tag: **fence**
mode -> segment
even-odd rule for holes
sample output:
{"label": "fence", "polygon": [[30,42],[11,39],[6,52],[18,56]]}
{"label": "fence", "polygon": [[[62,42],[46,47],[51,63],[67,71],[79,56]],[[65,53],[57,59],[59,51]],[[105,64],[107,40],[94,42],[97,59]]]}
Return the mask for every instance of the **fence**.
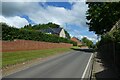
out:
{"label": "fence", "polygon": [[2,41],[2,52],[18,51],[32,50],[39,50],[46,49],[59,48],[68,48],[72,47],[72,44],[64,43],[57,43],[43,42],[38,41],[24,40],[17,40],[13,41]]}
{"label": "fence", "polygon": [[[120,62],[119,64],[120,60],[119,57],[120,59],[120,42],[116,41],[110,41],[112,42],[102,43],[103,44],[98,47],[99,48],[99,52],[100,52],[102,57],[104,60],[105,61],[110,62],[108,63],[114,64],[117,68],[118,66],[119,73],[120,71]],[[115,31],[119,29],[120,27],[120,19],[113,27],[110,31],[110,32],[107,33],[113,34],[114,32]]]}

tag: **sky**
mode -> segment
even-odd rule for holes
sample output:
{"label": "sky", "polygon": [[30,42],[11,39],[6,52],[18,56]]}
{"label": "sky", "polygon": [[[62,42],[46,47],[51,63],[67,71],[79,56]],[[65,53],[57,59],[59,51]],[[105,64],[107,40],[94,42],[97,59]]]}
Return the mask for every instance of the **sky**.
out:
{"label": "sky", "polygon": [[89,28],[87,24],[86,23],[86,12],[88,8],[84,1],[80,2],[28,2],[20,1],[22,2],[17,2],[13,1],[15,2],[2,2],[2,14],[0,14],[0,22],[4,22],[12,26],[19,28],[23,27],[25,25],[30,24],[34,25],[37,24],[41,24],[51,22],[58,24],[66,30],[67,30],[70,35],[76,37],[80,39],[84,37],[86,37],[91,40],[95,43],[97,41],[97,37],[93,32],[89,32]]}

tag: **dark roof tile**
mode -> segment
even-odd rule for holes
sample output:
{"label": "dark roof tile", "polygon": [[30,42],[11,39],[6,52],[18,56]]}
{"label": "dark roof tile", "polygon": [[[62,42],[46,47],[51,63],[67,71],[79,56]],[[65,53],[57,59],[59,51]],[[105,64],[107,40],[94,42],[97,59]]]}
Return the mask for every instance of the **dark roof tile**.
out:
{"label": "dark roof tile", "polygon": [[47,28],[49,29],[44,29],[40,30],[41,32],[46,33],[59,34],[62,29],[63,28]]}

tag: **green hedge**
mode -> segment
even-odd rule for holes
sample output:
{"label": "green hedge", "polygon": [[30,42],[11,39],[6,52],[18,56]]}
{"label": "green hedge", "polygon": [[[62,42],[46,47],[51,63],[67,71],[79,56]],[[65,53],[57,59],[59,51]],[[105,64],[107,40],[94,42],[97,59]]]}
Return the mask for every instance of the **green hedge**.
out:
{"label": "green hedge", "polygon": [[11,40],[9,41],[16,39],[32,40],[37,41],[43,41],[47,42],[60,43],[61,42],[66,43],[70,43],[74,45],[74,46],[78,44],[77,43],[65,38],[59,37],[55,35],[47,34],[46,34],[33,30],[18,29],[18,28],[11,27],[4,23],[2,23],[2,40]]}
{"label": "green hedge", "polygon": [[117,42],[115,43],[120,42],[120,28],[116,30],[115,30],[112,32],[107,33],[101,36],[101,40],[99,44],[102,45],[113,42]]}

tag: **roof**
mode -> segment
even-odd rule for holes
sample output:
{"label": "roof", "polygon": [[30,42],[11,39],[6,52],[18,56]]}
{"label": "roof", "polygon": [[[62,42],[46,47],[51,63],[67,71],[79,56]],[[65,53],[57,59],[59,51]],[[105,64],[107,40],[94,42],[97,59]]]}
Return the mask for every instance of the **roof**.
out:
{"label": "roof", "polygon": [[70,38],[74,40],[80,41],[78,38],[74,37]]}
{"label": "roof", "polygon": [[48,29],[44,29],[40,30],[41,32],[46,33],[59,34],[61,32],[62,28],[46,28]]}
{"label": "roof", "polygon": [[78,38],[74,37],[72,37],[71,40],[77,42],[81,42]]}

